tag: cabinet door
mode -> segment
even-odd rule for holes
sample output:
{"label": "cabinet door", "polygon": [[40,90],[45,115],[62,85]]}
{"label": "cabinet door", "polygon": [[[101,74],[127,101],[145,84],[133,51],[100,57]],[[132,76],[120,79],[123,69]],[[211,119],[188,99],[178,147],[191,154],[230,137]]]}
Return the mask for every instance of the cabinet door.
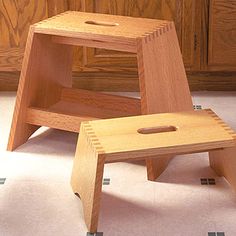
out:
{"label": "cabinet door", "polygon": [[75,7],[80,5],[75,2],[79,2],[76,0],[36,0],[38,1],[30,0],[0,0],[0,91],[8,91],[17,89],[24,51],[29,28],[30,25],[37,22],[66,10],[70,7]]}
{"label": "cabinet door", "polygon": [[44,19],[48,18],[48,17],[64,11],[68,8],[68,3],[63,0],[42,0],[38,1],[20,0],[1,0],[0,3],[0,67],[0,71],[20,71],[24,52],[24,50],[30,25]]}
{"label": "cabinet door", "polygon": [[[98,0],[81,0],[82,9],[87,12],[91,12],[138,17],[170,20],[175,22],[177,33],[182,51],[185,66],[187,70],[198,70],[200,66],[200,57],[197,53],[197,48],[194,42],[196,38],[196,32],[195,30],[198,25],[196,23],[196,9],[197,5],[195,0]],[[138,90],[137,71],[137,63],[135,54],[126,53],[100,49],[90,48],[84,48],[83,51],[78,49],[75,55],[75,61],[73,70],[83,72],[75,75],[80,77],[77,86],[89,85],[90,80],[90,88],[97,89],[124,90]]]}
{"label": "cabinet door", "polygon": [[[0,74],[0,90],[9,87],[5,81],[12,76],[14,83],[12,88],[16,88],[17,78],[19,73],[15,73],[16,71],[20,71],[23,57],[24,49],[30,25],[46,18],[67,10],[73,10],[102,13],[151,18],[171,20],[175,21],[177,33],[182,51],[184,62],[187,70],[198,70],[199,66],[199,58],[194,41],[196,37],[196,6],[199,1],[193,0],[42,0],[38,1],[20,0],[0,0],[0,72],[5,72]],[[136,56],[131,54],[99,49],[76,47],[74,54],[74,64],[73,69],[75,78],[74,86],[94,89],[115,90],[138,90],[137,67]],[[6,72],[14,72],[14,75],[11,73],[6,74]]]}
{"label": "cabinet door", "polygon": [[208,59],[208,69],[213,70],[234,70],[235,72],[236,66],[236,0],[210,0],[210,7],[209,12],[210,16],[209,27],[209,38]]}
{"label": "cabinet door", "polygon": [[46,0],[37,1],[19,0],[12,1],[6,0],[1,0],[0,3],[0,58],[0,71],[19,71],[21,68],[21,64],[23,56],[24,49],[29,27],[30,24],[47,17],[47,12],[45,8],[46,4]]}

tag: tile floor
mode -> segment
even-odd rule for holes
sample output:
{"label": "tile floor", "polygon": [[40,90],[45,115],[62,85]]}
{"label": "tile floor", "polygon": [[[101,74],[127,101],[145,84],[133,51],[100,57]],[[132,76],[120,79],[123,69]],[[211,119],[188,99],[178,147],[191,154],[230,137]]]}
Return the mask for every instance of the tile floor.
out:
{"label": "tile floor", "polygon": [[[236,236],[236,195],[225,180],[219,177],[210,169],[206,153],[177,156],[170,164],[168,168],[160,177],[157,182],[147,182],[146,177],[146,170],[143,162],[106,164],[104,177],[112,179],[110,185],[104,185],[103,190],[99,229],[106,236],[208,236],[208,232],[224,232],[226,236]],[[77,137],[76,134],[45,128],[41,128],[29,141],[14,152],[5,152],[6,148],[15,98],[15,93],[2,93],[0,95],[0,178],[6,178],[5,184],[0,184],[0,236],[86,236],[86,227],[83,220],[83,215],[80,200],[72,193],[69,182]],[[194,104],[200,104],[204,108],[211,108],[236,130],[236,92],[194,92],[193,96]],[[200,178],[216,178],[216,185],[200,185]]]}

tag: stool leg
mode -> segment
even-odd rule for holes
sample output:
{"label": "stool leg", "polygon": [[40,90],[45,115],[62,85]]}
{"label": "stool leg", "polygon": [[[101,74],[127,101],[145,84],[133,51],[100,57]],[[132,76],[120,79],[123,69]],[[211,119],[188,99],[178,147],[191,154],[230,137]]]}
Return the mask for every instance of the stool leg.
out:
{"label": "stool leg", "polygon": [[236,192],[236,147],[232,147],[234,148],[227,148],[220,150],[209,151],[209,159],[211,168],[220,176],[224,176],[234,189]]}
{"label": "stool leg", "polygon": [[27,107],[49,108],[48,107],[60,100],[61,90],[64,87],[72,87],[71,76],[72,54],[72,47],[67,45],[63,45],[52,43],[50,35],[35,34],[33,25],[29,31],[22,68],[19,84],[11,130],[8,143],[8,149],[10,152],[28,140],[27,139],[40,127],[31,124],[27,124]]}
{"label": "stool leg", "polygon": [[173,157],[174,156],[166,155],[160,155],[162,156],[158,156],[158,161],[155,157],[155,159],[149,158],[146,159],[147,172],[147,176],[148,180],[153,181],[155,181],[167,167],[169,163]]}
{"label": "stool leg", "polygon": [[90,233],[95,233],[97,232],[99,212],[100,206],[100,201],[102,188],[103,172],[105,161],[105,157],[99,154],[92,145],[88,137],[83,129],[83,125],[82,124],[80,131],[76,153],[73,166],[71,181],[71,185],[74,193],[78,193],[81,199],[83,207],[85,221],[87,226]]}
{"label": "stool leg", "polygon": [[[193,106],[191,96],[185,71],[181,54],[175,29],[174,24],[171,23],[165,27],[167,28],[155,30],[148,35],[138,40],[137,45],[137,53],[141,102],[141,106],[142,114],[147,114],[171,112],[188,111],[193,110]],[[164,171],[168,164],[168,163],[173,156],[165,156],[167,157],[155,158],[147,158],[147,164],[148,180],[154,180]]]}

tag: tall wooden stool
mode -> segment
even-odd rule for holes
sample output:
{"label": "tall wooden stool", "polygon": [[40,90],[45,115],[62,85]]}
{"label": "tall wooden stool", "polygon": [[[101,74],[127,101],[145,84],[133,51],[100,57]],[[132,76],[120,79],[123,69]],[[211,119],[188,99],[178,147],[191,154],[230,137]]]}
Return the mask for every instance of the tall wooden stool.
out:
{"label": "tall wooden stool", "polygon": [[[30,136],[41,126],[45,126],[79,133],[80,122],[95,119],[130,116],[134,115],[193,110],[191,98],[183,63],[173,22],[148,19],[69,11],[43,21],[31,26],[28,37],[17,96],[13,120],[8,145],[8,150],[13,150],[27,141]],[[106,95],[95,92],[72,89],[72,80],[71,75],[73,46],[77,45],[129,52],[137,54],[141,100],[137,99],[118,96]],[[148,180],[155,180],[166,167],[171,156],[162,155],[158,158],[147,158]]]}
{"label": "tall wooden stool", "polygon": [[209,151],[211,167],[215,170],[217,174],[226,178],[236,191],[236,133],[210,110],[203,110],[199,111],[195,111],[176,113],[167,113],[105,120],[86,122],[82,122],[72,173],[71,184],[74,192],[79,194],[83,205],[85,221],[90,232],[94,233],[97,231],[102,183],[104,164],[108,162],[114,162],[128,160],[145,159],[149,156],[156,156],[157,160],[161,155],[172,155],[197,152]]}

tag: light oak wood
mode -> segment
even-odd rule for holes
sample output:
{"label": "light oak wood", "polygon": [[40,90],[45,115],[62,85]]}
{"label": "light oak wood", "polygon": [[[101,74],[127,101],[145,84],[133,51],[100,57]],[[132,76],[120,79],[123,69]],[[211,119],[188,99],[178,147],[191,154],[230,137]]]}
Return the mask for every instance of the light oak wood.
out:
{"label": "light oak wood", "polygon": [[[112,1],[104,0],[97,1],[89,0],[84,2],[83,10],[87,12],[104,13],[115,15],[126,15],[128,16],[167,20],[175,22],[177,33],[187,71],[188,69],[195,70],[199,69],[200,63],[199,65],[200,58],[195,49],[194,44],[194,35],[199,33],[195,29],[197,25],[196,22],[200,22],[199,14],[195,12],[197,7],[196,4],[200,1],[190,0],[151,0],[147,1],[139,0],[116,0]],[[120,79],[119,74],[121,72],[132,71],[138,66],[135,58],[128,54],[124,53],[119,53],[102,49],[87,48],[87,46],[82,54],[83,59],[81,62],[79,54],[76,58],[77,63],[74,65],[76,69],[84,71],[97,71],[97,77],[101,73],[105,71],[109,72],[112,68],[113,73],[110,72],[109,77],[115,82],[114,71],[117,75],[118,79]],[[86,73],[83,74],[86,78]]]}
{"label": "light oak wood", "polygon": [[[28,31],[30,25],[38,21],[65,11],[71,10],[119,15],[124,15],[157,19],[170,20],[175,22],[179,42],[186,70],[192,72],[188,77],[191,90],[235,90],[235,77],[234,72],[236,67],[234,61],[235,48],[234,33],[234,25],[235,5],[234,0],[218,0],[208,1],[186,0],[151,0],[147,1],[139,0],[85,0],[53,0],[31,1],[26,0],[16,1],[2,0],[0,3],[0,20],[1,24],[0,31],[0,91],[16,90],[18,85],[18,80],[15,79],[16,72],[21,70],[23,55]],[[74,87],[87,89],[90,88],[98,90],[133,91],[138,91],[137,61],[134,54],[99,48],[81,47],[75,47],[73,58],[73,69],[78,76],[74,76]],[[195,77],[190,75],[195,72]],[[9,76],[5,76],[7,70]],[[217,78],[214,77],[217,71]],[[124,75],[127,79],[124,82]],[[104,79],[104,72],[106,76]]]}
{"label": "light oak wood", "polygon": [[226,124],[222,121],[218,119],[218,124],[219,124],[231,135],[234,140],[235,146],[233,147],[223,149],[219,150],[214,150],[209,152],[209,157],[210,165],[215,172],[220,176],[224,176],[234,189],[236,192],[236,133]]}
{"label": "light oak wood", "polygon": [[[119,116],[132,115],[140,115],[141,113],[141,103],[140,99],[115,95],[100,93],[85,90],[77,89],[71,89],[65,88],[62,90],[61,97],[61,101],[75,103],[79,103],[91,106],[94,110],[96,108],[107,109],[113,111],[115,117]],[[102,117],[106,117],[106,114],[103,114]],[[120,113],[120,115],[117,114]]]}
{"label": "light oak wood", "polygon": [[66,88],[62,89],[60,101],[45,109],[34,107],[27,108],[26,123],[39,126],[44,126],[68,131],[75,132],[79,132],[81,121],[109,118],[128,116],[141,114],[140,99],[131,98],[112,95],[98,93],[90,91],[82,90],[78,90]]}
{"label": "light oak wood", "polygon": [[[113,92],[128,92],[139,91],[138,75],[133,74],[129,72],[124,72],[119,74],[115,73],[113,79],[110,78],[110,73],[103,72],[98,75],[96,72],[88,73],[84,73],[72,72],[72,87],[75,88],[87,90]],[[201,91],[205,90],[210,91],[236,91],[236,72],[206,72],[198,73],[187,72],[188,81],[189,83],[190,91]],[[19,78],[19,72],[0,72],[0,91],[16,91],[18,86]]]}
{"label": "light oak wood", "polygon": [[210,156],[211,166],[215,169],[218,174],[225,176],[236,191],[236,133],[219,118],[215,113],[210,110],[202,110],[198,111],[193,111],[173,113],[166,113],[142,116],[83,122],[78,141],[73,167],[71,180],[72,190],[80,195],[83,206],[85,221],[90,232],[93,233],[97,232],[102,180],[104,165],[106,163],[128,160],[136,160],[145,159],[150,156],[157,159],[162,158],[166,155],[201,152],[206,151],[210,151]]}
{"label": "light oak wood", "polygon": [[[79,132],[80,124],[83,121],[94,119],[96,118],[92,117],[94,118],[87,116],[76,116],[78,115],[60,113],[60,111],[45,110],[31,107],[33,108],[27,108],[26,123],[28,124],[40,126],[44,126],[67,131],[75,132]],[[66,104],[69,105],[71,104]]]}
{"label": "light oak wood", "polygon": [[[158,29],[161,29],[170,23],[168,21],[160,20],[148,19],[129,17],[119,16],[104,14],[100,14],[71,11],[68,11],[63,13],[35,24],[35,32],[37,33],[55,35],[67,37],[71,38],[70,37],[88,40],[98,40],[104,42],[111,43],[115,43],[118,45],[136,45],[136,39],[144,36],[153,32]],[[109,26],[101,26],[89,24],[85,23],[91,20],[104,21],[117,24],[116,26],[112,27],[112,31]]]}
{"label": "light oak wood", "polygon": [[[90,233],[96,233],[98,221],[101,195],[103,174],[104,165],[105,161],[105,157],[103,157],[103,151],[100,149],[99,144],[96,143],[96,138],[94,139],[86,123],[83,123],[80,130],[80,139],[77,146],[76,152],[76,156],[79,156],[79,158],[75,160],[75,163],[73,167],[73,177],[77,181],[72,181],[71,184],[74,192],[79,194],[82,201],[84,212],[84,216],[86,224],[88,228]],[[82,166],[87,167],[81,169]]]}
{"label": "light oak wood", "polygon": [[71,74],[72,56],[72,47],[68,45],[63,45],[53,44],[51,41],[50,36],[37,34],[34,33],[34,25],[29,33],[20,80],[15,107],[11,130],[8,145],[8,150],[13,150],[25,142],[32,134],[39,127],[27,124],[26,121],[27,108],[33,106],[44,108],[47,108],[60,100],[61,92],[62,88],[72,86]]}
{"label": "light oak wood", "polygon": [[[134,158],[138,156],[146,156],[160,154],[184,153],[221,148],[232,147],[235,145],[235,141],[232,135],[235,132],[229,128],[213,113],[209,110],[202,110],[198,111],[190,111],[175,113],[165,113],[142,116],[129,117],[112,119],[95,121],[90,121],[89,124],[96,135],[106,155],[111,161],[113,157],[120,160]],[[153,133],[145,134],[141,134],[139,130],[143,128],[148,128],[153,130]],[[172,126],[176,128],[175,131],[171,130],[170,132],[167,126]],[[160,127],[164,127],[165,132],[160,132]]]}
{"label": "light oak wood", "polygon": [[70,37],[64,38],[66,37],[57,36],[53,36],[52,39],[53,42],[57,43],[74,45],[75,46],[84,46],[89,47],[104,48],[111,49],[119,51],[136,53],[137,52],[137,48],[135,44],[131,45],[125,44],[127,45],[120,45],[115,42],[113,43],[111,42],[110,41],[108,45],[107,42],[103,42],[95,40],[83,39]]}
{"label": "light oak wood", "polygon": [[[193,110],[192,102],[175,29],[173,22],[158,20],[88,13],[68,11],[33,25],[30,32],[25,55],[16,105],[8,147],[8,150],[12,150],[24,143],[39,126],[46,126],[73,131],[77,131],[82,120],[117,117],[144,114]],[[91,45],[94,41],[96,47],[98,43],[106,49],[124,50],[137,53],[141,100],[104,95],[83,91],[70,90],[72,86],[71,77],[72,55],[73,45],[84,44],[86,39]],[[168,164],[170,157],[163,156],[163,158],[155,159],[148,159],[147,164],[148,180],[155,180]],[[95,21],[101,25],[90,24]],[[75,118],[76,114],[79,118]],[[30,132],[26,129],[30,128]]]}
{"label": "light oak wood", "polygon": [[1,24],[0,31],[0,71],[20,71],[22,63],[23,55],[25,48],[27,37],[30,25],[35,23],[48,17],[47,10],[47,0],[36,1],[32,1],[24,0],[18,1],[0,0],[0,20]]}
{"label": "light oak wood", "polygon": [[[222,150],[218,150],[212,151],[209,152],[210,165],[215,172],[220,176],[224,176],[234,189],[235,191],[236,189],[236,147],[231,147],[233,148],[226,148]],[[236,136],[235,138],[235,144],[236,142]]]}
{"label": "light oak wood", "polygon": [[236,2],[233,0],[216,0],[210,1],[209,12],[209,36],[208,59],[208,64],[209,68],[213,69],[219,67],[223,68],[226,70],[230,70],[235,71],[236,67],[236,59],[235,61],[236,55],[236,29],[235,31],[236,23],[235,19],[236,17]]}
{"label": "light oak wood", "polygon": [[[193,110],[193,106],[184,67],[180,50],[178,44],[177,36],[175,30],[174,24],[172,23],[151,33],[148,37],[140,39],[138,42],[138,50],[137,54],[139,73],[139,79],[141,99],[142,114],[147,114]],[[168,164],[171,157],[164,157],[160,159],[148,159],[146,163],[148,172],[148,180],[155,180],[161,173],[160,169],[164,170]]]}

